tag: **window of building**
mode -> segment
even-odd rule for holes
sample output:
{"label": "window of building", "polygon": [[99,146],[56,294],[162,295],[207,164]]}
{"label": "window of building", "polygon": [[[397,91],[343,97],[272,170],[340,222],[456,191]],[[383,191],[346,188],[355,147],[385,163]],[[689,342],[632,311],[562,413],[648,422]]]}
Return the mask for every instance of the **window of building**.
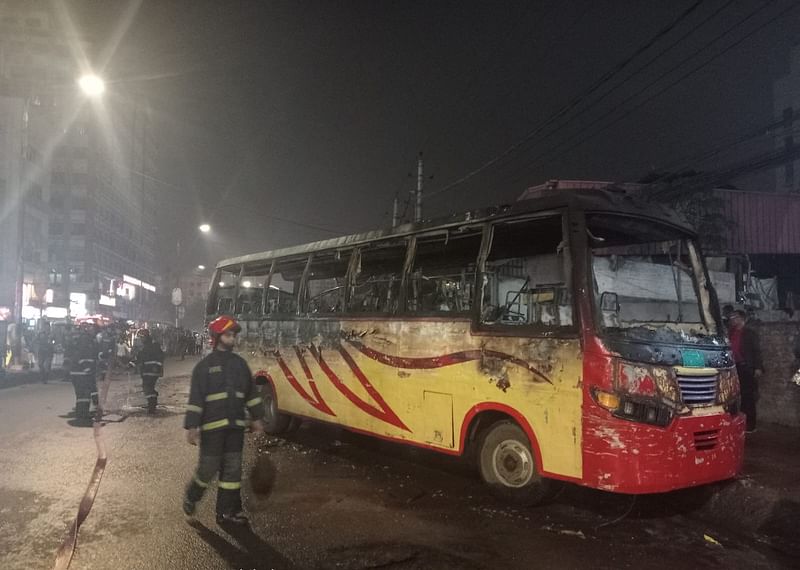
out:
{"label": "window of building", "polygon": [[63,192],[53,192],[50,197],[50,204],[52,208],[59,209],[63,209],[65,205],[65,196]]}
{"label": "window of building", "polygon": [[466,313],[472,308],[475,295],[476,271],[479,252],[482,240],[482,227],[446,231],[428,236],[418,236],[416,243],[414,262],[407,293],[407,310],[411,312],[428,313]]}
{"label": "window of building", "polygon": [[493,228],[492,244],[482,276],[483,294],[481,312],[481,322],[485,326],[528,327],[533,330],[569,326],[573,324],[571,295],[567,279],[566,263],[567,253],[563,236],[561,215],[539,219],[495,224]]}
{"label": "window of building", "polygon": [[353,260],[353,269],[351,279],[351,291],[349,297],[348,312],[390,314],[398,310],[402,275],[407,247],[407,240],[390,240],[368,245],[353,253],[358,257]]}
{"label": "window of building", "polygon": [[43,201],[43,190],[41,186],[37,184],[33,184],[28,190],[27,199],[28,202],[39,202]]}

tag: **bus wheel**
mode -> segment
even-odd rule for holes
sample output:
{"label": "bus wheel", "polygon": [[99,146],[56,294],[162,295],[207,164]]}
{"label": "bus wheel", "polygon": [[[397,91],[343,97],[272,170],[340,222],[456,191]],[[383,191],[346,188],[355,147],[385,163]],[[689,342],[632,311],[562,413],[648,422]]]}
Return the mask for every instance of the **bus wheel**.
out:
{"label": "bus wheel", "polygon": [[273,435],[279,435],[287,432],[293,422],[292,416],[279,412],[277,406],[277,401],[274,390],[271,383],[267,382],[262,389],[262,395],[265,414],[263,419],[266,433]]}
{"label": "bus wheel", "polygon": [[529,441],[523,430],[514,421],[504,420],[496,423],[486,429],[480,440],[477,455],[479,471],[483,480],[498,498],[524,506],[532,506],[543,502],[549,495],[549,482],[539,474]]}

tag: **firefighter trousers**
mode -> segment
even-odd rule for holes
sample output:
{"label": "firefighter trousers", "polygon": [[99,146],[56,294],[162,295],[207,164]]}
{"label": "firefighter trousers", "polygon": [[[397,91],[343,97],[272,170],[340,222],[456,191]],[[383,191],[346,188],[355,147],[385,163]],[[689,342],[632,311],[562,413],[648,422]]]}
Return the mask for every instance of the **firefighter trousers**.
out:
{"label": "firefighter trousers", "polygon": [[159,376],[156,374],[141,373],[143,392],[147,401],[147,406],[149,411],[154,411],[157,405],[158,393],[155,388]]}
{"label": "firefighter trousers", "polygon": [[186,496],[187,502],[196,503],[201,499],[213,478],[218,474],[218,487],[216,509],[217,515],[238,513],[242,510],[241,491],[242,461],[242,454],[244,442],[244,429],[222,429],[201,433],[199,460],[197,470],[187,489]]}
{"label": "firefighter trousers", "polygon": [[76,416],[80,418],[89,418],[91,415],[90,411],[92,403],[97,404],[97,392],[96,381],[93,373],[87,372],[71,372],[70,377],[75,393],[75,406]]}

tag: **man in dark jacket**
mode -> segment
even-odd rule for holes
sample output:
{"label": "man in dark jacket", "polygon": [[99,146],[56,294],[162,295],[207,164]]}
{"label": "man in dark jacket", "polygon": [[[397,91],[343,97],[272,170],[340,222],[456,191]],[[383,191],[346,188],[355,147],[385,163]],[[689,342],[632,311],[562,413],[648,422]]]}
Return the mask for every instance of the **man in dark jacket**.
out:
{"label": "man in dark jacket", "polygon": [[163,376],[163,372],[164,354],[159,344],[154,341],[148,330],[144,329],[142,334],[143,345],[141,350],[137,356],[137,364],[142,380],[143,391],[147,400],[147,410],[148,414],[152,414],[156,413],[158,393],[155,388],[157,380]]}
{"label": "man in dark jacket", "polygon": [[242,456],[246,423],[245,409],[252,420],[252,432],[263,432],[263,403],[245,359],[233,353],[236,336],[241,329],[233,318],[223,316],[210,323],[209,330],[214,348],[213,352],[199,362],[193,370],[185,423],[188,442],[193,445],[200,443],[200,456],[196,473],[187,489],[183,505],[184,512],[189,516],[194,514],[196,506],[215,474],[219,474],[216,511],[218,524],[247,524],[248,520],[242,510],[241,491]]}
{"label": "man in dark jacket", "polygon": [[748,432],[754,432],[757,426],[756,405],[758,398],[758,380],[763,374],[763,364],[758,334],[747,322],[746,312],[737,309],[731,313],[728,319],[729,336],[740,385],[742,410],[747,418],[746,428]]}
{"label": "man in dark jacket", "polygon": [[68,345],[65,356],[66,363],[75,393],[75,412],[78,419],[86,421],[91,419],[91,403],[97,404],[97,392],[95,375],[97,368],[97,357],[98,351],[92,325],[82,324],[78,330],[74,333]]}
{"label": "man in dark jacket", "polygon": [[41,381],[46,384],[48,381],[52,366],[54,351],[54,342],[49,322],[43,320],[36,340],[37,360],[41,376]]}

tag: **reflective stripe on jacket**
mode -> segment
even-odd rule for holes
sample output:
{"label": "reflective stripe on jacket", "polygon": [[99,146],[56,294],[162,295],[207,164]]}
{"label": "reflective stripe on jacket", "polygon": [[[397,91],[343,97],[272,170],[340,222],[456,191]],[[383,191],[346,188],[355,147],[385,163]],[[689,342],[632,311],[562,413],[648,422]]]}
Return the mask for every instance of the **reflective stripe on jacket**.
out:
{"label": "reflective stripe on jacket", "polygon": [[226,428],[246,428],[247,411],[252,419],[262,419],[264,412],[261,397],[246,361],[239,356],[229,351],[215,350],[194,367],[191,383],[190,394],[185,420],[185,428],[199,428],[204,431],[209,431]]}

